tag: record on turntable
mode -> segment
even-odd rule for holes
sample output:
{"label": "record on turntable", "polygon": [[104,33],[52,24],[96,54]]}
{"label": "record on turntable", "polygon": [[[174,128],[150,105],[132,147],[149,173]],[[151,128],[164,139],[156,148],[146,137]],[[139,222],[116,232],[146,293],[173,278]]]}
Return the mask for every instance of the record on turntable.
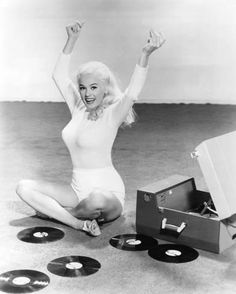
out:
{"label": "record on turntable", "polygon": [[87,276],[95,273],[101,268],[101,264],[96,260],[92,258],[84,256],[67,256],[59,258],[52,260],[49,264],[48,262],[47,269],[53,274],[65,277],[70,277]]}
{"label": "record on turntable", "polygon": [[45,288],[50,282],[50,281],[49,277],[45,274],[41,272],[33,270],[23,269],[25,270],[15,270],[6,272],[0,275],[0,291],[2,291],[8,293],[30,293]]}
{"label": "record on turntable", "polygon": [[64,232],[56,228],[50,227],[33,227],[31,228],[25,229],[21,231],[17,234],[18,239],[19,239],[22,241],[32,243],[46,243],[56,241],[62,239],[64,236]]}
{"label": "record on turntable", "polygon": [[180,263],[189,262],[195,260],[199,255],[199,253],[194,249],[190,247],[184,245],[172,244],[163,244],[161,245],[160,245],[155,248],[153,248],[148,251],[149,256],[159,261],[171,263]]}
{"label": "record on turntable", "polygon": [[158,245],[158,241],[151,237],[140,234],[125,234],[123,235],[118,235],[110,239],[110,244],[114,247],[118,249],[130,251],[141,251],[150,249]]}

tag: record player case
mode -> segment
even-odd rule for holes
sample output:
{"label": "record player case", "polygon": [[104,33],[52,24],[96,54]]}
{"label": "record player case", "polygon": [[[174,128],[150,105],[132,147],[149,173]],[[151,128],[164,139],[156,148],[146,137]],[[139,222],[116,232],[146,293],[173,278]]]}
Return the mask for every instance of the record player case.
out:
{"label": "record player case", "polygon": [[[137,233],[148,235],[160,239],[209,251],[216,253],[220,253],[227,248],[231,247],[236,241],[236,221],[234,226],[231,221],[234,214],[236,214],[236,157],[235,153],[236,147],[236,132],[232,132],[221,136],[215,137],[205,141],[198,145],[192,155],[198,162],[200,166],[209,190],[209,192],[201,191],[197,190],[194,179],[195,178],[181,175],[173,175],[163,180],[159,180],[137,190],[136,217],[136,229]],[[208,203],[211,199],[213,203],[212,214],[210,210],[208,215],[202,215],[203,203]],[[213,214],[216,210],[217,215]]]}

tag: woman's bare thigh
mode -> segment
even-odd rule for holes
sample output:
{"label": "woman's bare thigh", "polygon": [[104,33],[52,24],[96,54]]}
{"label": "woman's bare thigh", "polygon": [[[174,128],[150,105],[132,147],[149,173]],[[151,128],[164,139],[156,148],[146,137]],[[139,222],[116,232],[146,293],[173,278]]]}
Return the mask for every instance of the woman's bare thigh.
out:
{"label": "woman's bare thigh", "polygon": [[69,184],[66,184],[54,183],[46,181],[33,181],[33,189],[54,199],[64,207],[74,207],[79,204],[79,200],[77,196],[72,188]]}

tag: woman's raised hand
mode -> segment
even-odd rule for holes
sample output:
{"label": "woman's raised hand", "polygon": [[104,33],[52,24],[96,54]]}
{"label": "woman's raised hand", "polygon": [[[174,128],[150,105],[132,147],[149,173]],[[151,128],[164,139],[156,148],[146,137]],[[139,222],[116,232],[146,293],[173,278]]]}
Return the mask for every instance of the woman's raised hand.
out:
{"label": "woman's raised hand", "polygon": [[69,38],[78,38],[79,35],[82,28],[84,24],[84,22],[76,21],[75,22],[66,26],[66,28],[67,34]]}
{"label": "woman's raised hand", "polygon": [[84,24],[84,22],[76,21],[75,22],[66,26],[66,30],[68,37],[65,45],[63,49],[63,53],[65,54],[69,54],[72,53],[74,47],[77,41],[81,30]]}
{"label": "woman's raised hand", "polygon": [[143,52],[149,55],[153,52],[159,48],[164,44],[165,40],[162,34],[160,33],[156,33],[155,31],[151,30],[150,29],[149,36],[148,40],[146,44],[143,48]]}

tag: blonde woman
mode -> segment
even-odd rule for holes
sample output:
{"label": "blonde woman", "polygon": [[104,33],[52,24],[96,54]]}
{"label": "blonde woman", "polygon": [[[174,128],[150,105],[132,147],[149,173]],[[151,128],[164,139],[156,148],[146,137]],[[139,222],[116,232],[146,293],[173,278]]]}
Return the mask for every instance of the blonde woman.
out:
{"label": "blonde woman", "polygon": [[132,107],[142,89],[146,78],[149,56],[165,42],[162,35],[151,31],[147,43],[143,48],[130,82],[126,90],[122,94],[112,73],[107,66],[100,62],[90,62],[83,65],[78,68],[77,80],[74,84],[69,77],[69,66],[70,58],[84,23],[76,22],[66,27],[68,38],[54,70],[53,78],[58,88],[69,108],[72,118],[62,132],[62,137],[70,153],[73,166],[71,185],[65,185],[33,180],[22,180],[18,183],[16,191],[19,197],[38,212],[62,222],[76,229],[85,231],[94,237],[101,234],[99,226],[96,220],[111,221],[119,217],[123,212],[125,197],[125,187],[122,179],[112,163],[111,152],[113,144],[120,126],[130,124],[135,120]]}

